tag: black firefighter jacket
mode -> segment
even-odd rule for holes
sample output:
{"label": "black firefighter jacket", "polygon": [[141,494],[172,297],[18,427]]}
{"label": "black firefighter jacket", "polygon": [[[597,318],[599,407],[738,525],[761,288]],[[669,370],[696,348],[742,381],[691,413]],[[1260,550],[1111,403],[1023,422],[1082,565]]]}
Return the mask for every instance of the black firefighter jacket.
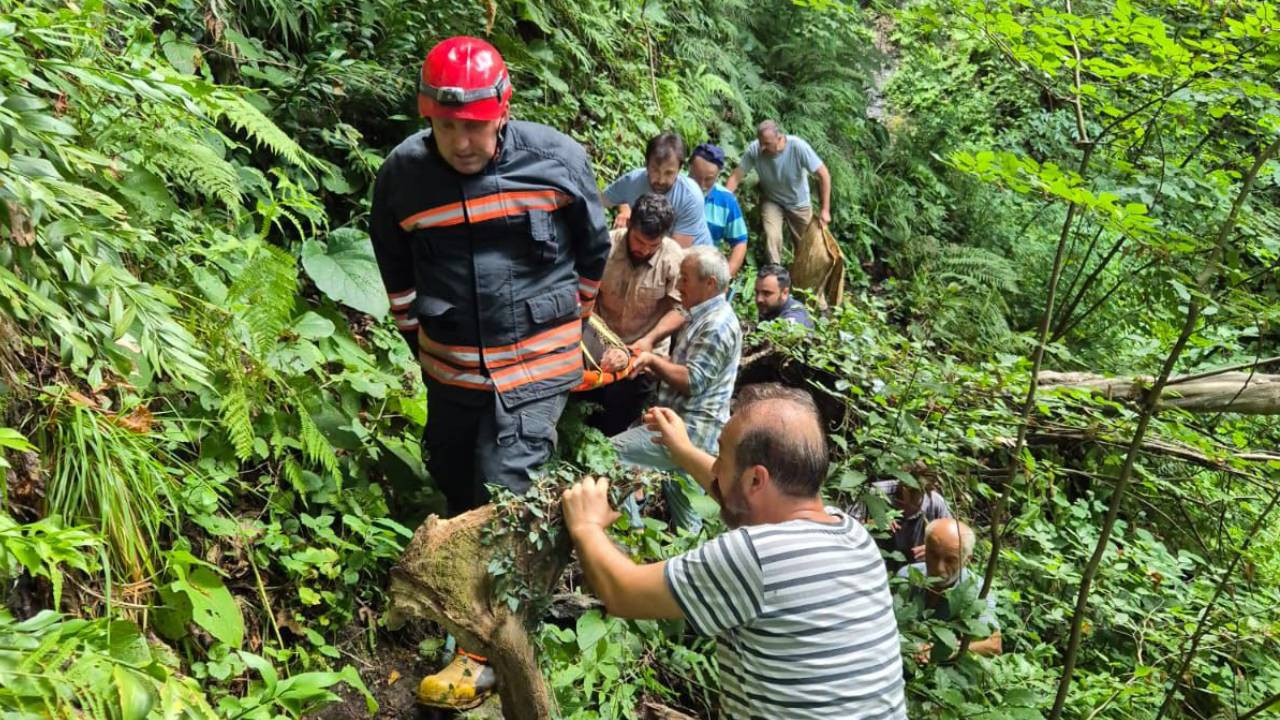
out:
{"label": "black firefighter jacket", "polygon": [[591,311],[611,245],[596,183],[584,148],[564,134],[533,122],[509,121],[502,132],[496,156],[479,174],[460,175],[439,155],[428,129],[408,137],[385,159],[375,183],[371,225],[372,242],[397,325],[417,354],[427,376],[441,385],[468,391],[497,392],[507,407],[564,392],[580,382],[583,370],[581,348],[582,321]]}

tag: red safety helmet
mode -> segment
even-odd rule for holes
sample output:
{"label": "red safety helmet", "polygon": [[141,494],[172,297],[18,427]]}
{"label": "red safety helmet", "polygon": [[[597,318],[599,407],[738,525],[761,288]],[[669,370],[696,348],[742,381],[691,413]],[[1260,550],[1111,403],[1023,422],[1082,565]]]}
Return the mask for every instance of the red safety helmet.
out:
{"label": "red safety helmet", "polygon": [[450,118],[472,120],[499,120],[508,110],[512,87],[505,63],[499,52],[488,42],[474,37],[456,36],[440,42],[428,54],[421,68],[418,101],[419,112],[423,117]]}

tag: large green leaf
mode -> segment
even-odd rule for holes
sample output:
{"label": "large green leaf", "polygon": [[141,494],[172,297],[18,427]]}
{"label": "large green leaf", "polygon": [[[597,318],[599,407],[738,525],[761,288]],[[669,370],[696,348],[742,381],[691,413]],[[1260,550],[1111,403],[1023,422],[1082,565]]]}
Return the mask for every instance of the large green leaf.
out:
{"label": "large green leaf", "polygon": [[608,633],[608,626],[597,611],[590,611],[579,617],[576,625],[578,645],[580,649],[584,651],[593,646]]}
{"label": "large green leaf", "polygon": [[193,622],[215,638],[235,648],[240,646],[244,637],[244,623],[239,605],[215,571],[202,565],[184,562],[183,553],[174,553],[171,557],[176,580],[159,588],[166,607],[157,613],[156,627],[164,636],[177,639],[185,634],[185,622]]}
{"label": "large green leaf", "polygon": [[303,266],[318,288],[334,300],[379,319],[389,311],[389,302],[385,293],[370,240],[365,233],[344,227],[329,234],[327,244],[310,238],[304,242],[302,250]]}

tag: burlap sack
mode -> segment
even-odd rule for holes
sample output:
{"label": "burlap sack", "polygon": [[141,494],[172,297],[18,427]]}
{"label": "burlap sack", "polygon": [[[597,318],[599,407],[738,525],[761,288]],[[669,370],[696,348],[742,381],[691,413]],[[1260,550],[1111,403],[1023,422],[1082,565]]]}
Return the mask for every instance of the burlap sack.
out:
{"label": "burlap sack", "polygon": [[808,225],[796,245],[794,259],[790,269],[793,287],[811,290],[820,307],[840,304],[843,294],[845,270],[844,257],[832,233],[815,218]]}

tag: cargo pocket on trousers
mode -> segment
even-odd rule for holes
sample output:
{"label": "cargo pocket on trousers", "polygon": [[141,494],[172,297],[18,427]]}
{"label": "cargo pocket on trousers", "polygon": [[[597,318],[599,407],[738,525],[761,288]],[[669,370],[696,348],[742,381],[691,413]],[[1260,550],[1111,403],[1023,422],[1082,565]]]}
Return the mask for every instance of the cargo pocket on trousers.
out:
{"label": "cargo pocket on trousers", "polygon": [[519,421],[521,439],[528,448],[540,448],[545,443],[553,450],[557,443],[556,418],[547,417],[546,412],[540,412],[541,408],[524,410],[519,413],[520,423]]}
{"label": "cargo pocket on trousers", "polygon": [[500,447],[509,448],[518,443],[528,450],[538,450],[547,442],[554,448],[557,437],[555,422],[539,409],[525,409],[517,411],[515,415],[510,417],[512,422],[501,428],[496,437],[496,444]]}

